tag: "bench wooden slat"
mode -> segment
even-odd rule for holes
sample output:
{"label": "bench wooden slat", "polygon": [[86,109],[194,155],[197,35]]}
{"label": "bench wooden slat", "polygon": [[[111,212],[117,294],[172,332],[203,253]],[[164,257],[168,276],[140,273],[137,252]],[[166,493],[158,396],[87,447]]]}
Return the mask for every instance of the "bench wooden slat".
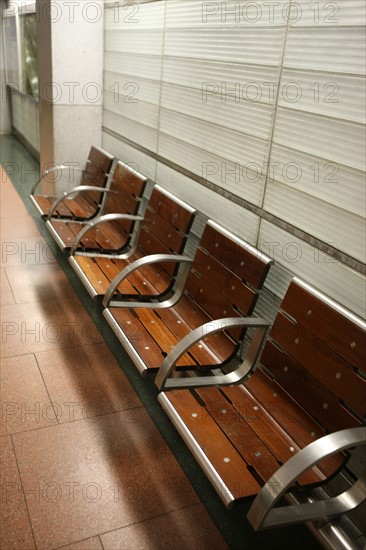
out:
{"label": "bench wooden slat", "polygon": [[188,234],[194,219],[194,213],[185,208],[183,205],[173,200],[163,193],[154,188],[149,203],[148,208],[152,210],[171,225],[183,233]]}
{"label": "bench wooden slat", "polygon": [[[57,212],[64,204],[76,218],[86,219],[94,216],[98,208],[99,203],[91,198],[90,194],[81,193],[81,194],[75,197],[75,199],[67,199],[61,203],[57,208]],[[97,196],[100,197],[100,194]]]}
{"label": "bench wooden slat", "polygon": [[[257,434],[278,460],[280,464],[284,463],[301,449],[292,438],[278,425],[270,414],[262,407],[261,403],[252,396],[244,386],[237,386],[235,387],[225,387],[221,389],[224,395],[228,398],[239,413]],[[303,474],[299,480],[300,485],[305,485],[317,483],[324,480],[325,476],[315,467],[310,471]]]}
{"label": "bench wooden slat", "polygon": [[[169,401],[170,401],[177,413],[183,420],[185,425],[188,429],[193,437],[210,461],[229,490],[234,494],[236,498],[242,498],[255,495],[259,489],[259,485],[241,456],[203,406],[202,407],[189,391],[183,390],[179,392],[172,391],[165,395]],[[224,489],[220,487],[215,488],[219,492]]]}
{"label": "bench wooden slat", "polygon": [[149,234],[153,235],[165,245],[170,250],[176,252],[180,251],[183,249],[186,239],[186,234],[172,226],[171,224],[154,212],[147,208],[145,215],[144,226],[149,233]]}
{"label": "bench wooden slat", "polygon": [[335,309],[330,307],[324,302],[311,295],[300,285],[293,283],[286,295],[281,307],[311,334],[335,351],[353,366],[356,367],[362,371],[366,372],[366,335],[364,330],[355,323]]}
{"label": "bench wooden slat", "polygon": [[[265,375],[265,373],[258,368],[255,376],[245,382],[245,386],[250,392],[262,405],[267,411],[299,447],[302,448],[326,434],[325,429],[316,422],[304,409],[300,408],[297,402],[289,395],[274,381]],[[334,474],[343,464],[345,460],[345,455],[340,453],[318,464],[318,468],[328,477]]]}
{"label": "bench wooden slat", "polygon": [[89,153],[87,167],[90,163],[94,171],[95,170],[100,171],[104,174],[109,173],[110,169],[113,159],[109,156],[106,155],[104,151],[93,146],[92,145]]}
{"label": "bench wooden slat", "polygon": [[272,342],[268,342],[261,357],[261,362],[282,387],[298,402],[329,432],[331,432],[361,425],[361,422],[351,414],[333,394],[323,386],[305,369],[300,364],[279,348]]}
{"label": "bench wooden slat", "polygon": [[128,338],[129,342],[132,344],[135,350],[144,362],[150,369],[154,369],[158,368],[164,359],[165,356],[162,350],[153,339],[149,337],[149,333],[146,329],[141,321],[137,316],[134,311],[126,308],[114,308],[113,315],[119,327],[121,327],[124,332],[128,331],[133,336]]}
{"label": "bench wooden slat", "polygon": [[75,240],[75,238],[78,233],[83,227],[83,225],[75,223],[74,224],[68,223],[62,220],[57,220],[52,219],[50,222],[52,226],[61,239],[64,243],[68,243],[68,246],[71,246]]}
{"label": "bench wooden slat", "polygon": [[110,282],[104,274],[100,269],[98,265],[93,258],[88,257],[78,256],[76,259],[78,264],[83,271],[88,273],[88,278],[90,283],[93,287],[98,294],[102,289],[108,288]]}
{"label": "bench wooden slat", "polygon": [[[232,355],[235,346],[232,340],[223,333],[220,333],[205,339],[199,343],[204,349],[203,353],[202,348],[198,348],[198,344],[191,348],[191,353],[195,358],[199,365],[203,366],[208,365],[217,365],[223,363],[226,359]],[[166,325],[169,326],[179,340],[180,340],[187,334],[197,327],[211,320],[207,315],[204,320],[196,318],[194,324],[192,316],[179,315],[179,310],[185,309],[186,310],[193,306],[193,303],[186,297],[179,302],[179,308],[171,308],[161,309],[158,313],[159,317],[163,320]]]}
{"label": "bench wooden slat", "polygon": [[366,380],[360,377],[342,358],[305,330],[293,323],[281,313],[277,316],[271,335],[296,360],[300,362],[311,374],[333,393],[350,405],[359,415],[364,416],[366,412]]}
{"label": "bench wooden slat", "polygon": [[[119,274],[120,270],[118,263],[111,259],[105,258],[95,258],[95,261],[99,268],[110,282]],[[119,285],[118,289],[121,293],[126,294],[133,294],[135,291],[135,289],[127,279]]]}
{"label": "bench wooden slat", "polygon": [[[208,313],[211,318],[218,319],[228,317],[240,317],[239,312],[233,307],[231,303],[226,300],[223,295],[217,292],[206,282],[202,281],[195,272],[192,272],[187,282],[186,289],[190,296],[199,304],[202,309]],[[242,333],[242,329],[230,329],[228,332],[233,339],[238,340]]]}
{"label": "bench wooden slat", "polygon": [[209,412],[226,435],[243,457],[247,464],[256,470],[258,477],[263,481],[269,478],[279,467],[279,463],[268,448],[251,428],[249,424],[245,422],[239,413],[217,388],[196,389],[195,392],[199,396],[208,412]]}
{"label": "bench wooden slat", "polygon": [[[150,309],[144,308],[136,308],[136,315],[140,321],[152,338],[159,346],[165,354],[170,352],[169,351],[177,344],[178,340],[170,330],[163,323],[159,323],[155,312]],[[186,353],[177,364],[181,366],[195,366],[196,362]]]}
{"label": "bench wooden slat", "polygon": [[[104,223],[97,227],[91,229],[87,234],[88,239],[94,240],[96,244],[93,248],[95,250],[101,250],[104,252],[111,251],[117,251],[125,246],[129,239],[129,232],[131,228],[131,222],[123,222],[119,224],[116,222],[112,222],[108,223]],[[81,243],[84,248],[90,248],[90,245],[85,244],[84,238]]]}
{"label": "bench wooden slat", "polygon": [[226,300],[247,315],[251,313],[250,308],[253,303],[254,291],[247,286],[238,276],[232,273],[214,258],[206,254],[202,250],[198,249],[195,258],[193,269],[199,276],[201,280],[209,284],[210,288],[214,289],[218,294],[223,296]]}
{"label": "bench wooden slat", "polygon": [[[234,273],[241,279],[247,282],[255,288],[260,288],[262,285],[268,272],[269,264],[265,270],[266,261],[261,259],[260,251],[253,252],[249,247],[244,250],[239,244],[222,234],[216,231],[213,227],[208,225],[201,241],[201,248],[206,250],[210,255],[214,257]],[[237,260],[239,254],[241,260],[238,264]]]}
{"label": "bench wooden slat", "polygon": [[[111,168],[113,161],[113,157],[107,153],[92,146],[89,153],[87,161],[79,181],[75,181],[71,182],[73,186],[83,185],[103,187],[107,184],[108,174]],[[87,195],[85,193],[79,194],[72,198],[62,201],[57,207],[54,213],[53,217],[73,218],[87,219],[97,214],[102,198],[102,194],[97,192],[92,192]],[[32,195],[32,199],[37,203],[41,210],[44,217],[48,215],[51,205],[58,197],[54,196]],[[73,171],[70,167],[70,175]]]}

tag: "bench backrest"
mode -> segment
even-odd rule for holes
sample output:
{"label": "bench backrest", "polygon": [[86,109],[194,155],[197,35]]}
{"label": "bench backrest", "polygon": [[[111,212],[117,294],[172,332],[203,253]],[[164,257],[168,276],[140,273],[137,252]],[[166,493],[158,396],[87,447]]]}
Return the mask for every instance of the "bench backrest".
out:
{"label": "bench backrest", "polygon": [[[198,247],[186,287],[186,292],[209,317],[215,319],[230,317],[247,316],[252,314],[262,286],[272,263],[269,258],[214,222],[208,221]],[[231,353],[235,353],[238,339],[243,331],[231,330],[230,335],[233,341],[231,348]],[[221,336],[215,345],[214,338],[209,339],[211,348],[222,347],[226,344]]]}
{"label": "bench backrest", "polygon": [[[195,216],[195,210],[157,185],[155,185],[148,203],[143,224],[139,238],[138,247],[144,254],[180,254],[184,251],[185,244]],[[161,265],[169,275],[173,275],[177,269],[177,264],[167,263]]]}
{"label": "bench backrest", "polygon": [[271,339],[267,344],[262,355],[261,362],[276,382],[296,400],[324,429],[326,433],[360,425],[366,410],[366,381],[364,377],[366,369],[366,324],[361,320],[337,304],[298,279],[294,279],[290,285],[274,323],[271,333]]}
{"label": "bench backrest", "polygon": [[98,187],[104,187],[107,183],[109,175],[113,162],[113,156],[105,151],[94,146],[92,146],[90,150],[80,183],[80,185],[94,185]]}

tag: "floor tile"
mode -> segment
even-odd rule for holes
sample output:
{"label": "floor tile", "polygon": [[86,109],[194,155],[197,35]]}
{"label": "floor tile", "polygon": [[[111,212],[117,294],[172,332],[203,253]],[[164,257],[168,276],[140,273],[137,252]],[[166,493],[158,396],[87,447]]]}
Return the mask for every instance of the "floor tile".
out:
{"label": "floor tile", "polygon": [[0,430],[1,435],[4,435],[47,426],[56,424],[58,422],[51,404],[34,355],[27,355],[23,356],[1,359],[1,367],[0,376],[1,382],[0,391],[2,411]]}
{"label": "floor tile", "polygon": [[59,422],[70,422],[84,418],[90,418],[102,414],[134,408],[142,405],[139,399],[126,378],[106,344],[99,344],[68,349],[56,350],[36,354],[37,360],[52,401],[56,409]]}
{"label": "floor tile", "polygon": [[126,412],[105,415],[89,421],[84,420],[13,435],[16,454],[24,487],[37,488],[39,494],[27,493],[27,503],[38,550],[55,548],[106,532],[197,503],[198,498],[144,408],[139,408],[126,416]]}
{"label": "floor tile", "polygon": [[6,268],[6,274],[17,303],[35,302],[45,300],[60,300],[70,297],[74,297],[75,293],[70,283],[61,268],[56,262],[49,264],[43,264],[31,266],[23,266]]}
{"label": "floor tile", "polygon": [[40,236],[38,237],[32,237],[18,238],[10,237],[7,239],[2,237],[1,248],[1,263],[0,267],[6,268],[6,267],[30,265],[45,264],[53,263],[56,261],[54,256],[57,250],[57,246],[55,243],[49,244]]}
{"label": "floor tile", "polygon": [[7,217],[2,217],[0,220],[0,233],[2,241],[8,241],[12,238],[16,239],[30,237],[39,237],[40,232],[32,217],[28,214],[24,215],[19,215],[17,212],[16,219],[16,224],[14,221],[14,215]]}
{"label": "floor tile", "polygon": [[64,546],[58,550],[108,550],[107,548],[103,549],[103,547],[98,537],[94,537],[89,539],[75,543],[70,545]]}
{"label": "floor tile", "polygon": [[219,550],[227,550],[228,547],[202,504],[198,504],[156,518],[150,519],[100,536],[105,550],[166,550],[172,548],[176,550],[206,550],[210,549]]}
{"label": "floor tile", "polygon": [[0,293],[0,305],[8,305],[13,304],[16,302],[15,301],[5,270],[1,268],[0,271],[1,290]]}
{"label": "floor tile", "polygon": [[64,300],[59,300],[55,303],[51,301],[37,302],[32,303],[1,306],[0,311],[2,326],[2,337],[1,356],[6,357],[40,352],[48,350],[102,342],[102,338],[88,314],[77,297]]}
{"label": "floor tile", "polygon": [[0,547],[5,550],[34,550],[35,546],[30,523],[24,498],[21,488],[21,483],[11,440],[10,436],[0,437],[0,472],[2,495],[0,513]]}
{"label": "floor tile", "polygon": [[6,188],[1,190],[0,197],[0,217],[2,218],[9,217],[14,219],[14,215],[15,211],[19,216],[27,216],[28,212],[22,200],[16,191],[10,188]]}

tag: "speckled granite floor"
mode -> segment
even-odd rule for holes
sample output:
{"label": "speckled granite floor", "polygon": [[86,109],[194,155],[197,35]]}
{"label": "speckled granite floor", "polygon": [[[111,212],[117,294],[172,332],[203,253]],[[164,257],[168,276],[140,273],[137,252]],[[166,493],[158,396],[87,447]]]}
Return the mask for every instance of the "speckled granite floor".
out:
{"label": "speckled granite floor", "polygon": [[38,175],[38,164],[13,136],[0,136],[1,186],[1,305],[2,347],[1,388],[2,412],[0,437],[1,449],[1,487],[2,491],[0,550],[63,549],[67,550],[203,549],[315,549],[319,546],[304,527],[285,529],[255,534],[244,517],[250,503],[242,503],[230,511],[226,510],[156,401],[156,391],[151,379],[142,379],[100,315],[99,306],[93,304],[62,254],[58,250],[29,203],[29,190]]}

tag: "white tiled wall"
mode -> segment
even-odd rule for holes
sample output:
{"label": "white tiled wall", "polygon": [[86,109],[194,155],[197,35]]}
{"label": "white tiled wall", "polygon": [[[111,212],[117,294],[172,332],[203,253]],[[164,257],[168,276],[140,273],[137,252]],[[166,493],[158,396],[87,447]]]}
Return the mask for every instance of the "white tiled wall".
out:
{"label": "white tiled wall", "polygon": [[[364,39],[365,3],[359,0],[307,1],[293,2],[291,12],[286,1],[269,2],[203,2],[199,0],[163,0],[135,5],[133,23],[131,10],[111,2],[105,25],[105,59],[104,146],[113,148],[113,153],[139,163],[140,170],[250,242],[263,246],[263,242],[280,243],[266,251],[275,257],[276,265],[269,280],[269,289],[281,296],[292,273],[302,276],[361,315],[365,313],[364,277],[350,267],[323,254],[299,238],[302,231],[359,261],[365,261],[365,79]],[[229,192],[298,229],[297,238],[241,206],[149,156],[149,151],[204,179],[222,193]],[[118,135],[144,147],[144,152],[122,142]],[[292,257],[300,249],[302,257]]]}

